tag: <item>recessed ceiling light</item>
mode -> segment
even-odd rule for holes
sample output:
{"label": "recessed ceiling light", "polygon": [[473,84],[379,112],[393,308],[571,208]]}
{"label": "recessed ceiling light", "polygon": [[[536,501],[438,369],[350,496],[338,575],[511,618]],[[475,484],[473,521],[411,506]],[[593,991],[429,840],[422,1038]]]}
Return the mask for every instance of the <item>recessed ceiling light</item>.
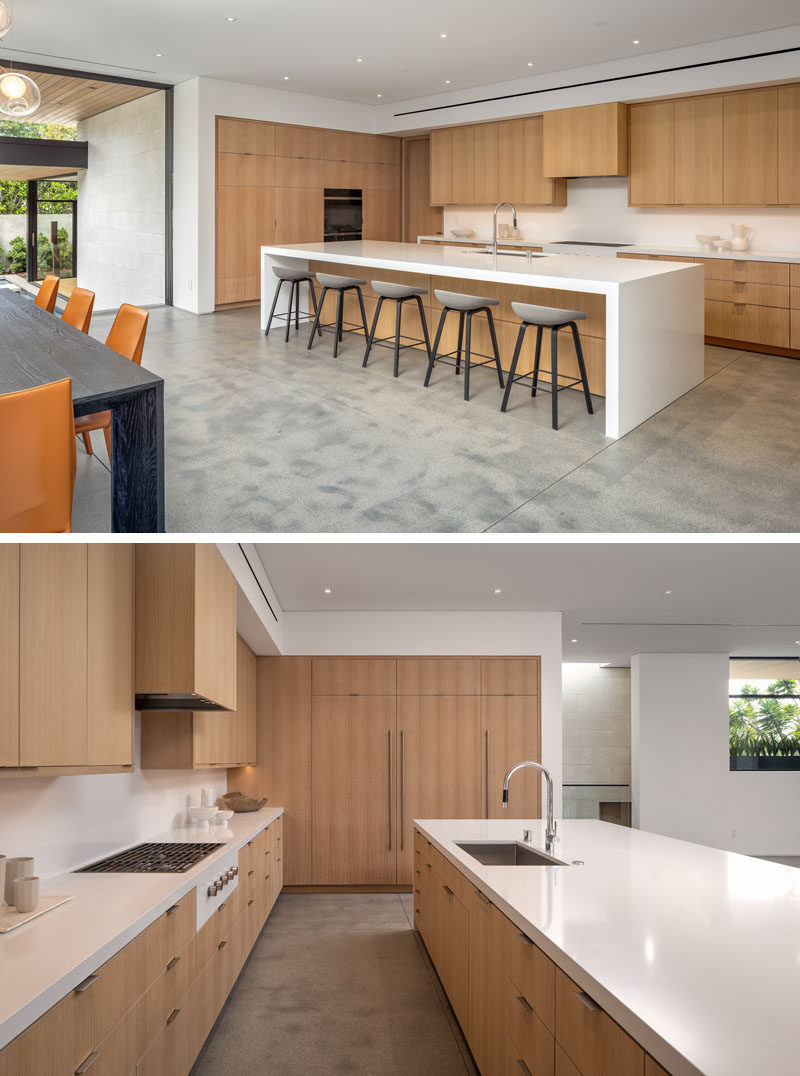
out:
{"label": "recessed ceiling light", "polygon": [[441,33],[440,36],[442,39],[446,39],[448,36],[448,34],[446,33]]}
{"label": "recessed ceiling light", "polygon": [[283,75],[283,80],[289,80],[290,78],[290,76],[286,75],[284,77]]}
{"label": "recessed ceiling light", "polygon": [[663,591],[664,596],[668,596],[672,594],[672,590],[668,588]]}
{"label": "recessed ceiling light", "polygon": [[637,39],[632,42],[634,46],[635,45],[639,45],[640,43],[641,42]]}
{"label": "recessed ceiling light", "polygon": [[800,640],[796,640],[795,643],[795,645],[800,646]]}
{"label": "recessed ceiling light", "polygon": [[164,55],[160,52],[155,54],[156,58],[160,58]]}
{"label": "recessed ceiling light", "polygon": [[577,638],[573,638],[569,641],[574,644],[578,642],[578,640]]}
{"label": "recessed ceiling light", "polygon": [[226,23],[227,22],[232,23],[236,21],[236,17],[229,16],[225,18]]}
{"label": "recessed ceiling light", "polygon": [[333,594],[332,593],[332,588],[331,586],[327,586],[323,588],[323,593],[327,595]]}
{"label": "recessed ceiling light", "polygon": [[500,595],[502,592],[502,588],[494,588],[492,592],[496,595]]}
{"label": "recessed ceiling light", "polygon": [[447,79],[446,81],[445,79],[445,84],[451,84],[451,80]]}
{"label": "recessed ceiling light", "polygon": [[527,66],[530,67],[534,66],[533,62],[527,62]]}
{"label": "recessed ceiling light", "polygon": [[359,58],[361,57],[358,58],[357,57],[355,62],[360,63],[364,62],[363,61],[363,58]]}
{"label": "recessed ceiling light", "polygon": [[377,96],[377,98],[381,98],[383,94],[379,93],[375,96]]}

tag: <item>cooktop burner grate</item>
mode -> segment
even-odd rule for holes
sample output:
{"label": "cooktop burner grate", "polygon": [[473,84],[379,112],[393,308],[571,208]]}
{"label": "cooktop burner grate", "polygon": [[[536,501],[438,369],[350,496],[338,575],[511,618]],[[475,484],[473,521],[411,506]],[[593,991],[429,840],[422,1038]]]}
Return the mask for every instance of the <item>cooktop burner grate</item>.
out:
{"label": "cooktop burner grate", "polygon": [[144,843],[120,852],[80,869],[77,873],[180,873],[188,870],[217,849],[223,846],[219,843]]}

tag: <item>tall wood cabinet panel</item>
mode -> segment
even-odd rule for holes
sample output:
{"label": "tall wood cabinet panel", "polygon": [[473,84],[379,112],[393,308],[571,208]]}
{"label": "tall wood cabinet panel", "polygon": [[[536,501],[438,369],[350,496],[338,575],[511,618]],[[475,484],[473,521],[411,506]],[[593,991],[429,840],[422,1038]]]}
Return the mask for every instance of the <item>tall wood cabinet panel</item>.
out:
{"label": "tall wood cabinet panel", "polygon": [[717,205],[723,202],[723,96],[685,98],[675,101],[675,171],[674,202],[679,205]]}
{"label": "tall wood cabinet panel", "polygon": [[778,96],[776,88],[728,94],[724,95],[724,202],[728,205],[776,205],[778,198]]}
{"label": "tall wood cabinet panel", "polygon": [[551,178],[544,175],[543,151],[544,141],[542,116],[533,116],[522,121],[524,142],[523,151],[523,166],[524,170],[522,202],[527,205],[538,205],[567,206],[567,181],[563,178]]}
{"label": "tall wood cabinet panel", "polygon": [[319,695],[396,695],[396,659],[392,658],[312,658],[312,694]]}
{"label": "tall wood cabinet panel", "polygon": [[454,204],[474,204],[476,200],[475,195],[475,127],[460,127],[452,129],[452,156],[451,199]]}
{"label": "tall wood cabinet panel", "polygon": [[499,124],[481,124],[472,128],[474,140],[474,183],[472,193],[474,202],[478,204],[496,203],[499,198],[500,183],[499,168]]}
{"label": "tall wood cabinet panel", "polygon": [[312,734],[312,838],[314,854],[313,881],[319,885],[396,883],[396,815],[394,773],[396,744],[395,696],[314,696],[313,701]]}
{"label": "tall wood cabinet panel", "polygon": [[402,242],[416,242],[418,235],[436,234],[442,231],[443,221],[443,212],[441,207],[431,205],[431,151],[430,136],[422,138],[407,138],[403,142],[402,191]]}
{"label": "tall wood cabinet panel", "polygon": [[[496,125],[498,133],[498,196],[516,203],[525,201],[525,159],[526,121],[520,119],[501,122]],[[536,173],[541,176],[541,167]]]}
{"label": "tall wood cabinet panel", "polygon": [[2,543],[0,547],[0,766],[17,766],[19,762],[19,642],[20,620],[19,596],[20,546],[16,543]]}
{"label": "tall wood cabinet panel", "polygon": [[62,544],[24,544],[20,550],[20,661],[19,684],[20,716],[20,766],[77,766],[86,764],[87,664],[87,545]]}
{"label": "tall wood cabinet panel", "polygon": [[503,781],[506,773],[516,763],[525,760],[539,761],[541,756],[540,739],[539,700],[537,696],[483,696],[481,718],[484,750],[483,773],[488,818],[541,818],[541,785],[539,773],[531,768],[517,772],[511,782],[508,808],[504,810],[501,805]]}
{"label": "tall wood cabinet panel", "polygon": [[397,881],[401,884],[411,883],[413,876],[413,818],[479,818],[482,812],[480,772],[480,696],[440,696],[400,695],[397,701],[397,737],[398,835]]}
{"label": "tall wood cabinet panel", "polygon": [[400,190],[387,190],[365,189],[362,193],[362,232],[364,240],[395,241],[399,235],[400,223]]}
{"label": "tall wood cabinet panel", "polygon": [[430,200],[432,205],[445,205],[453,202],[452,129],[431,130],[430,139]]}
{"label": "tall wood cabinet panel", "polygon": [[778,87],[778,204],[800,205],[800,85]]}
{"label": "tall wood cabinet panel", "polygon": [[256,743],[256,657],[241,638],[237,638],[237,709],[232,712],[195,712],[193,725],[194,745],[194,766],[211,765],[238,766],[254,764],[257,758]]}
{"label": "tall wood cabinet panel", "polygon": [[133,616],[133,546],[128,544],[90,543],[88,547],[87,639],[87,762],[89,766],[133,764]]}
{"label": "tall wood cabinet panel", "polygon": [[668,101],[631,105],[630,110],[629,200],[631,205],[659,205],[672,204],[675,200],[675,101]]}

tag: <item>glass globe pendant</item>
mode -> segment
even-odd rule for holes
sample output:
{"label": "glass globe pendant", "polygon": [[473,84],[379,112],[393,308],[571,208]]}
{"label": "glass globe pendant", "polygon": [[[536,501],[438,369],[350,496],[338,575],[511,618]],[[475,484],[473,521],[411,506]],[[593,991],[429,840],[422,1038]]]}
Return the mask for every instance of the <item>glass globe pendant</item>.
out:
{"label": "glass globe pendant", "polygon": [[15,119],[19,119],[29,116],[39,108],[41,98],[39,89],[35,82],[28,76],[16,71],[4,71],[0,68],[0,113]]}
{"label": "glass globe pendant", "polygon": [[11,15],[9,9],[5,0],[0,0],[0,40],[7,32],[11,26]]}

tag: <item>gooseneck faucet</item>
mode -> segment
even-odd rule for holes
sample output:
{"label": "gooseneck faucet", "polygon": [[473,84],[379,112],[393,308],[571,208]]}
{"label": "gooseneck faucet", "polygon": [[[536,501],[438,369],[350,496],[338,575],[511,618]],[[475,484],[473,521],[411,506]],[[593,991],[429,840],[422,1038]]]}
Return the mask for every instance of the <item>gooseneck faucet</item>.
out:
{"label": "gooseneck faucet", "polygon": [[493,227],[492,250],[495,260],[497,256],[497,217],[498,211],[501,207],[506,206],[511,209],[513,217],[513,226],[516,230],[517,224],[517,214],[516,207],[509,202],[505,201],[497,204],[494,209],[493,214]]}
{"label": "gooseneck faucet", "polygon": [[508,809],[509,785],[510,778],[519,770],[530,766],[538,770],[545,776],[547,795],[546,822],[545,833],[547,844],[551,845],[557,838],[556,824],[553,817],[553,782],[549,771],[541,764],[535,761],[522,761],[511,767],[504,779],[502,798],[502,809]]}

